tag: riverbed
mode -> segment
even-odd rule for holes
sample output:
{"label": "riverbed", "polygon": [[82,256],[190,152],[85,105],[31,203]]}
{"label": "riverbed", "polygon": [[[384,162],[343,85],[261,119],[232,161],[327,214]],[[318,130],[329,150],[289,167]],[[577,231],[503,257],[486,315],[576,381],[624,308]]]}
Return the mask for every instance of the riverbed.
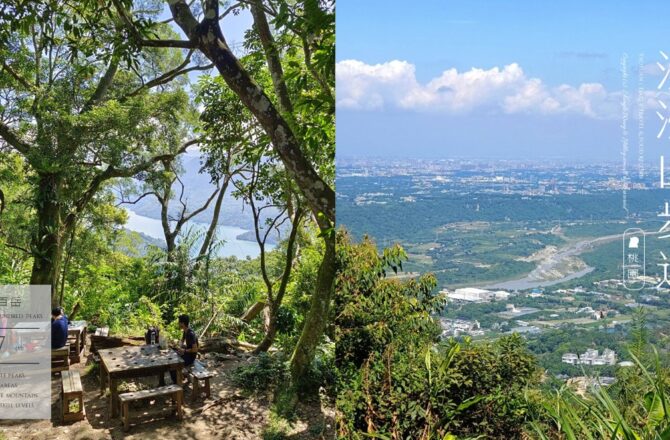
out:
{"label": "riverbed", "polygon": [[518,279],[500,282],[481,287],[487,289],[523,290],[541,287],[546,287],[554,285],[581,277],[593,271],[595,268],[587,266],[579,270],[573,271],[569,271],[558,278],[549,279],[544,275],[560,268],[569,266],[568,262],[583,253],[591,250],[595,247],[618,239],[621,240],[621,234],[615,234],[586,240],[582,240],[569,243],[561,248],[556,252],[539,262],[534,270],[525,276]]}

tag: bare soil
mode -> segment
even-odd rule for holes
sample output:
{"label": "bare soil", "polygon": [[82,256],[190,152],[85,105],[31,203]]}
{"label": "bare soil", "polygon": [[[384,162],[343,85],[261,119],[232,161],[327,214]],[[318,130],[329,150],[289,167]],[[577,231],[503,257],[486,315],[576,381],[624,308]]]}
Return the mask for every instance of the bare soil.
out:
{"label": "bare soil", "polygon": [[[52,375],[52,420],[20,421],[0,421],[0,440],[88,440],[127,439],[131,440],[210,439],[262,439],[271,419],[272,395],[249,395],[237,387],[231,380],[231,373],[239,366],[254,359],[236,358],[217,361],[214,355],[206,355],[204,360],[208,369],[216,371],[211,383],[211,398],[192,402],[190,388],[185,389],[184,421],[176,420],[166,402],[142,402],[131,410],[131,426],[128,432],[123,431],[121,418],[110,419],[108,415],[108,394],[101,395],[98,371],[92,362],[75,364],[69,367],[80,371],[84,390],[86,417],[83,421],[67,424],[60,423],[61,404],[60,399],[60,375]],[[271,437],[295,440],[335,438],[334,416],[335,412],[332,403],[324,398],[316,398],[311,401],[299,403],[295,419],[289,422],[289,429],[285,437]],[[145,387],[157,386],[157,378],[149,378],[141,381]]]}

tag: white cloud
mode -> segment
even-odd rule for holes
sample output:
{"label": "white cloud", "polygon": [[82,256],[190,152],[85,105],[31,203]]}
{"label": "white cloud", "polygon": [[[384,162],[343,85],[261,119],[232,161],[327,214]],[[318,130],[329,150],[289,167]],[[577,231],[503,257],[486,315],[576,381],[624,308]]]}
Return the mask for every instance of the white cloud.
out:
{"label": "white cloud", "polygon": [[347,60],[337,63],[337,75],[338,99],[337,105],[345,107],[365,109],[376,109],[392,102],[400,102],[408,89],[415,89],[420,87],[416,80],[414,66],[407,62],[394,60],[383,64],[371,65],[355,60]]}
{"label": "white cloud", "polygon": [[515,63],[486,70],[477,67],[460,73],[454,68],[446,70],[439,76],[422,85],[416,78],[415,66],[405,61],[396,60],[380,64],[371,65],[355,60],[346,60],[337,63],[337,105],[342,108],[369,110],[385,108],[398,108],[411,110],[462,113],[475,109],[488,108],[507,113],[537,113],[546,114],[567,113],[580,114],[595,118],[615,118],[619,114],[621,93],[610,93],[600,83],[585,83],[578,86],[564,85],[549,87],[539,79],[526,76],[521,67]]}

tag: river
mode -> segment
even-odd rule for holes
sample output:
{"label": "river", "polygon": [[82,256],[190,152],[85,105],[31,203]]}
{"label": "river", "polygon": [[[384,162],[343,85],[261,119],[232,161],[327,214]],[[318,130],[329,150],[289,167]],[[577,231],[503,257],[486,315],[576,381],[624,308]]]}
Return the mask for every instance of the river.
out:
{"label": "river", "polygon": [[562,277],[554,279],[548,279],[543,275],[559,267],[564,266],[568,259],[575,257],[586,251],[593,249],[595,247],[617,239],[621,240],[622,234],[615,234],[591,239],[572,242],[559,249],[558,251],[539,262],[536,268],[527,275],[521,278],[497,283],[491,285],[483,286],[484,289],[495,289],[518,290],[530,289],[540,287],[545,287],[557,284],[584,276],[595,269],[588,266],[580,270],[567,273]]}
{"label": "river", "polygon": [[[239,235],[248,231],[237,227],[219,225],[217,228],[217,239],[226,241],[218,250],[217,255],[221,257],[235,256],[242,259],[248,256],[254,258],[258,256],[260,252],[257,243],[250,241],[237,239],[238,234]],[[143,233],[151,237],[164,240],[163,230],[160,220],[139,215],[128,209],[128,220],[125,227],[130,230]],[[209,224],[197,222],[188,222],[183,229],[184,233],[190,225],[199,228],[206,228]],[[274,249],[273,245],[267,245],[268,250]]]}

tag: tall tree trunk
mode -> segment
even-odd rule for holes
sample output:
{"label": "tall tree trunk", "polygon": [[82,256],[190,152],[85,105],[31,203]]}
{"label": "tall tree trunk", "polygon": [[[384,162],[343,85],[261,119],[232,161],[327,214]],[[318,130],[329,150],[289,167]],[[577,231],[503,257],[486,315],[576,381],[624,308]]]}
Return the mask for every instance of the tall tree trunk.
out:
{"label": "tall tree trunk", "polygon": [[224,197],[228,187],[231,177],[225,177],[224,181],[216,200],[212,218],[209,226],[205,234],[204,240],[198,253],[194,267],[195,272],[200,266],[202,260],[204,259],[208,252],[216,231]]}
{"label": "tall tree trunk", "polygon": [[[75,238],[76,227],[76,223],[72,223],[74,224],[69,228],[67,248],[67,252],[64,251],[64,260],[62,266],[62,270],[60,276],[60,285],[58,288],[58,292],[53,292],[53,296],[58,298],[58,304],[63,304],[64,289],[66,280],[67,273],[72,256],[72,249]],[[65,243],[63,246],[65,247]]]}
{"label": "tall tree trunk", "polygon": [[205,19],[200,23],[195,19],[186,0],[176,0],[169,2],[172,15],[177,23],[189,38],[215,66],[222,78],[254,116],[267,134],[290,175],[296,182],[315,216],[323,215],[333,224],[335,220],[335,192],[317,173],[315,169],[304,154],[298,141],[290,126],[273,104],[262,88],[253,80],[230,49],[222,33],[218,20],[218,0],[208,0],[203,3],[205,10]]}
{"label": "tall tree trunk", "polygon": [[167,272],[166,270],[167,284],[167,288],[174,292],[182,292],[185,282],[183,275],[180,270],[176,265],[178,264],[176,253],[177,248],[176,243],[176,235],[172,234],[166,234],[165,237],[167,245],[166,254]]}
{"label": "tall tree trunk", "polygon": [[318,271],[315,291],[312,295],[310,308],[305,320],[300,337],[291,358],[290,370],[294,385],[299,385],[314,357],[317,345],[325,329],[327,322],[334,289],[335,267],[336,260],[335,255],[335,233],[328,233],[324,238],[325,249],[324,256]]}
{"label": "tall tree trunk", "polygon": [[258,354],[262,352],[266,352],[272,345],[276,336],[277,330],[277,314],[278,308],[274,305],[268,305],[264,312],[265,314],[265,335],[263,339],[254,351],[254,354]]}
{"label": "tall tree trunk", "polygon": [[56,285],[60,271],[61,262],[63,254],[63,245],[61,238],[63,224],[59,200],[62,181],[61,177],[56,174],[40,174],[35,207],[38,219],[38,228],[32,239],[33,255],[33,263],[30,284],[37,284],[50,285],[52,289],[52,304],[58,300],[54,296],[57,290]]}
{"label": "tall tree trunk", "polygon": [[166,272],[167,278],[167,287],[171,290],[177,290],[180,283],[178,279],[179,277],[178,273],[173,266],[176,261],[175,252],[177,248],[176,241],[179,231],[177,230],[172,231],[169,222],[169,203],[170,193],[169,188],[164,191],[164,196],[156,196],[161,206],[161,223],[166,244],[166,261],[168,265],[168,268]]}
{"label": "tall tree trunk", "polygon": [[[295,251],[298,233],[302,219],[303,211],[299,202],[292,220],[291,231],[288,238],[286,250],[284,268],[278,289],[274,295],[272,293],[272,284],[267,275],[267,271],[265,267],[265,257],[264,242],[258,240],[261,245],[261,268],[268,292],[267,305],[264,311],[265,329],[265,335],[262,341],[253,352],[256,354],[267,351],[271,347],[274,342],[278,328],[277,327],[278,312],[283,300],[291,275],[293,265],[296,255]],[[258,215],[254,213],[255,227],[258,228]],[[257,231],[257,239],[259,238],[258,229]],[[255,209],[252,202],[252,209]]]}

